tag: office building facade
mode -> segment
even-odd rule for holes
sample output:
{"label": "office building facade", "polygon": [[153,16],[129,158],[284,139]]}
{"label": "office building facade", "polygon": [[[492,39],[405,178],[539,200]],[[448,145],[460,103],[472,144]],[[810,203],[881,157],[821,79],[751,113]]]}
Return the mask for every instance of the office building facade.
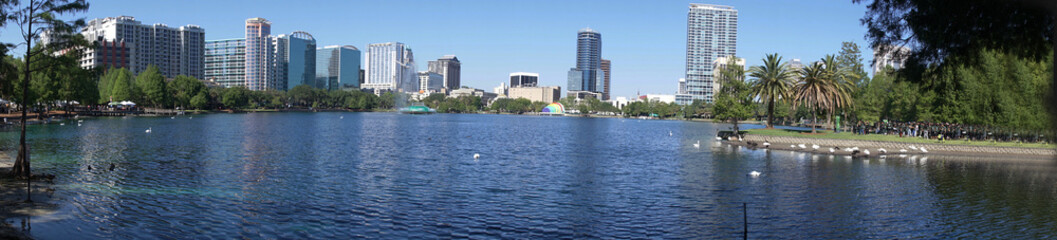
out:
{"label": "office building facade", "polygon": [[415,91],[423,93],[440,92],[444,87],[444,83],[442,75],[438,73],[426,71],[418,72],[418,77],[419,83],[418,87]]}
{"label": "office building facade", "polygon": [[317,70],[316,63],[316,43],[314,38],[310,33],[299,31],[292,32],[294,33],[280,35],[273,38],[275,42],[276,56],[275,56],[278,73],[276,79],[281,87],[276,90],[288,90],[299,85],[307,85],[317,88],[326,88],[326,82],[316,82],[316,74]]}
{"label": "office building facade", "polygon": [[[170,27],[164,24],[158,23],[151,25],[143,24],[130,16],[120,16],[89,20],[79,33],[89,41],[95,42],[96,47],[86,49],[81,58],[81,67],[126,67],[133,72],[138,74],[152,65],[157,67],[162,75],[168,78],[172,78],[178,75],[192,76],[200,79],[204,78],[205,30],[196,25],[187,25],[179,27]],[[42,41],[47,42],[47,36],[42,36]]]}
{"label": "office building facade", "polygon": [[245,81],[246,47],[245,39],[223,39],[206,41],[205,66],[204,80],[216,83],[224,87],[245,86]]}
{"label": "office building facade", "polygon": [[509,78],[510,78],[509,87],[513,88],[516,87],[537,87],[539,79],[539,74],[537,73],[520,72],[510,73]]}
{"label": "office building facade", "polygon": [[366,81],[360,88],[373,89],[377,92],[382,91],[407,91],[404,89],[417,89],[417,74],[411,49],[402,43],[396,42],[369,44],[367,52],[367,56],[365,59],[365,69]]}
{"label": "office building facade", "polygon": [[703,4],[692,4],[689,8],[687,23],[686,75],[686,92],[695,100],[703,100],[712,103],[714,94],[719,91],[714,82],[713,62],[717,57],[724,56],[736,55],[738,11],[730,6]]}
{"label": "office building facade", "polygon": [[450,90],[461,88],[461,63],[455,55],[446,55],[435,61],[428,61],[428,71],[440,74],[443,78],[443,87]]}
{"label": "office building facade", "polygon": [[560,99],[561,89],[559,86],[544,86],[542,87],[514,87],[507,89],[507,96],[512,99],[525,98],[534,102],[542,102],[551,103],[556,102]]}
{"label": "office building facade", "polygon": [[568,92],[578,91],[600,93],[605,89],[604,82],[605,74],[601,69],[601,54],[602,42],[600,33],[590,28],[585,28],[578,31],[577,38],[577,48],[576,67],[571,69],[568,74]]}
{"label": "office building facade", "polygon": [[611,61],[606,59],[601,59],[600,68],[604,74],[604,79],[602,92],[603,100],[610,100],[610,91],[611,85],[610,87],[611,71]]}
{"label": "office building facade", "polygon": [[327,90],[340,90],[357,89],[360,87],[361,79],[360,63],[361,53],[356,47],[350,45],[342,46],[334,45],[316,49],[316,82],[325,84]]}

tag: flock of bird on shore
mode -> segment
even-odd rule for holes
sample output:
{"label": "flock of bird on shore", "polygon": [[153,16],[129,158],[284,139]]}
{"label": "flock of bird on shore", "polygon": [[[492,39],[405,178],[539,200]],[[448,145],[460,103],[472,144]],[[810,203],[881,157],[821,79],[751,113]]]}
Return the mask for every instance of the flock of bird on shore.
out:
{"label": "flock of bird on shore", "polygon": [[[825,148],[828,153],[833,154],[837,154],[842,151],[848,153],[852,156],[862,156],[867,157],[871,155],[871,151],[868,149],[862,148],[855,146],[857,147],[847,147],[843,149],[839,147]],[[823,147],[816,144],[809,145],[802,143],[800,144],[792,144],[789,146],[790,150],[799,151],[804,151],[819,152]],[[924,154],[930,152],[924,147],[920,147],[912,145],[908,145],[909,150],[905,148],[898,149],[899,154],[917,153]],[[770,149],[772,144],[765,140],[762,144],[750,141],[745,143],[750,148],[755,149],[761,146],[766,149]],[[752,171],[746,175],[754,178],[758,177],[762,174],[757,171]],[[881,155],[888,154],[888,150],[884,148],[876,149],[877,153]],[[699,140],[691,145],[695,148],[700,148],[700,140]],[[717,142],[723,140],[723,137],[715,137]],[[670,130],[669,136],[673,135]]]}

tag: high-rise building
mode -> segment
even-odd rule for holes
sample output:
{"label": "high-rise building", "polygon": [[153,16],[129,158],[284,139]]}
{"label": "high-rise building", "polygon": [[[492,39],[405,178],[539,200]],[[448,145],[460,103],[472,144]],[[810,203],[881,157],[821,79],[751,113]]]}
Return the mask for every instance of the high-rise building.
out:
{"label": "high-rise building", "polygon": [[[712,62],[713,68],[712,72],[714,72],[716,76],[712,78],[715,79],[713,86],[717,93],[720,91],[723,81],[721,80],[719,75],[722,69],[726,68],[730,60],[729,57],[731,56],[722,56],[718,57]],[[744,70],[747,61],[743,58],[737,58],[734,63]]]}
{"label": "high-rise building", "polygon": [[282,82],[277,90],[288,90],[299,85],[308,85],[317,88],[326,88],[326,82],[316,82],[316,74],[317,70],[316,63],[316,44],[315,40],[309,33],[301,31],[296,31],[288,35],[284,34],[274,37],[275,44],[275,56],[278,74],[275,81]]}
{"label": "high-rise building", "polygon": [[450,90],[461,88],[461,62],[453,55],[446,55],[435,61],[428,61],[428,71],[431,72],[437,73],[443,76],[443,87]]}
{"label": "high-rise building", "polygon": [[376,93],[380,91],[407,91],[404,89],[417,89],[417,75],[411,49],[402,43],[396,42],[369,44],[365,60],[366,70],[366,82],[360,87],[367,89],[374,89]]}
{"label": "high-rise building", "polygon": [[509,87],[513,88],[516,87],[535,87],[538,85],[539,75],[538,73],[516,72],[509,75],[510,79]]}
{"label": "high-rise building", "polygon": [[[187,25],[179,27],[170,27],[164,24],[158,23],[151,25],[143,24],[130,16],[118,16],[90,20],[80,32],[87,40],[94,41],[97,47],[86,49],[81,60],[81,67],[126,67],[134,73],[140,73],[152,65],[158,67],[161,74],[169,78],[179,75],[193,76],[200,79],[204,78],[204,58],[205,50],[204,29],[196,25]],[[47,36],[42,36],[42,41],[47,42]]]}
{"label": "high-rise building", "polygon": [[245,71],[246,87],[251,90],[281,89],[285,87],[277,78],[275,62],[275,46],[274,41],[270,34],[271,22],[263,18],[251,18],[246,20],[245,24],[246,58]]}
{"label": "high-rise building", "polygon": [[610,93],[611,65],[611,61],[606,59],[602,59],[600,64],[600,68],[604,74],[604,80],[602,92],[603,94],[603,100],[610,100]]}
{"label": "high-rise building", "polygon": [[245,39],[223,39],[221,40],[212,40],[206,41],[205,66],[204,80],[215,82],[224,87],[245,86],[245,76],[246,52]]}
{"label": "high-rise building", "polygon": [[324,47],[316,50],[316,82],[326,84],[325,89],[332,90],[337,90],[356,89],[360,87],[361,79],[360,61],[361,55],[360,51],[355,47],[350,45],[342,46],[335,45]]}
{"label": "high-rise building", "polygon": [[886,46],[889,48],[886,52],[879,48],[874,48],[874,56],[875,60],[873,66],[872,65],[874,75],[885,70],[886,67],[891,67],[894,69],[899,69],[903,67],[905,63],[907,55],[909,54],[910,50],[909,48],[901,46]]}
{"label": "high-rise building", "polygon": [[[568,83],[570,92],[578,91],[600,93],[605,89],[604,83],[605,74],[601,69],[601,52],[602,42],[600,33],[589,28],[585,28],[578,31],[577,38],[577,50],[576,67],[571,69],[568,74]],[[570,94],[577,96],[582,94]]]}
{"label": "high-rise building", "polygon": [[438,73],[426,71],[418,72],[418,77],[419,83],[417,91],[420,92],[439,92],[444,87],[443,76]]}
{"label": "high-rise building", "polygon": [[713,95],[719,90],[714,84],[713,61],[718,57],[736,55],[737,27],[738,11],[729,6],[691,3],[689,9],[687,23],[686,76],[686,91],[695,100],[704,100],[710,104],[713,100]]}

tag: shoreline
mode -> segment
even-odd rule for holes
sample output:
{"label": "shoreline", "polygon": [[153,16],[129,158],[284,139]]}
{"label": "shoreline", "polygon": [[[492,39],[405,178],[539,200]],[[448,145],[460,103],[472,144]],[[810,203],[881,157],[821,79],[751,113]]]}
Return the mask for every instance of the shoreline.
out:
{"label": "shoreline", "polygon": [[[837,139],[758,135],[745,134],[741,141],[725,141],[732,145],[759,149],[763,148],[777,150],[852,156],[857,157],[871,156],[916,155],[971,156],[983,156],[1007,159],[1015,159],[1052,160],[1057,159],[1057,149],[1046,148],[984,146],[963,145],[934,143],[911,143],[880,141]],[[844,149],[857,147],[861,150],[869,150],[870,154],[866,156],[865,152],[849,152]],[[841,148],[831,153],[829,149],[834,147]],[[819,145],[819,149],[813,149],[811,145]],[[886,149],[887,153],[878,152],[882,148]],[[764,142],[770,143],[770,147],[764,147]],[[800,148],[798,144],[804,144],[806,148]],[[901,148],[908,152],[900,152]],[[927,149],[924,153],[921,148]],[[919,149],[911,148],[911,145]]]}

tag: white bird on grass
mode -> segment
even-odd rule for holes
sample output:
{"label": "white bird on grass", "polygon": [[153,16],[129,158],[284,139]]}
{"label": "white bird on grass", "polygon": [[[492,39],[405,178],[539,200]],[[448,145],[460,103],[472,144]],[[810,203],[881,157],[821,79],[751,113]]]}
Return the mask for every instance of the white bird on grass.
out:
{"label": "white bird on grass", "polygon": [[149,129],[145,130],[145,133],[151,133],[152,132],[152,128],[147,128]]}
{"label": "white bird on grass", "polygon": [[700,146],[700,141],[698,140],[697,142],[693,144],[694,149],[695,148],[699,148]]}
{"label": "white bird on grass", "polygon": [[756,171],[751,171],[748,175],[751,177],[755,178],[760,176],[761,174],[760,172]]}

